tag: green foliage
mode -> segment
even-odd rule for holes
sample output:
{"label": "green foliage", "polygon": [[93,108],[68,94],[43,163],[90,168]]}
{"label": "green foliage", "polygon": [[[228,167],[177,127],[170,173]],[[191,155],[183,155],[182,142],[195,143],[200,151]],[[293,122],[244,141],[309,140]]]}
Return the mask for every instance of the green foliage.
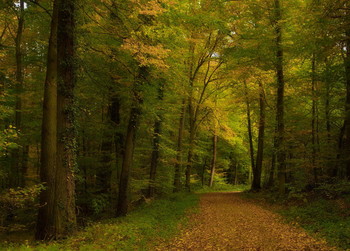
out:
{"label": "green foliage", "polygon": [[109,204],[109,196],[105,194],[94,195],[91,201],[91,207],[94,213],[94,214],[98,214],[104,211]]}
{"label": "green foliage", "polygon": [[94,224],[71,238],[61,243],[53,243],[46,245],[42,245],[31,247],[27,245],[19,247],[17,246],[8,247],[7,250],[99,250],[142,250],[151,249],[156,244],[167,240],[179,231],[180,224],[185,224],[187,217],[184,216],[194,209],[195,209],[199,198],[197,194],[173,194],[167,198],[154,201],[144,205],[122,218],[112,219],[105,222]]}
{"label": "green foliage", "polygon": [[213,187],[205,186],[195,191],[198,193],[202,193],[219,192],[238,192],[247,191],[250,187],[247,185],[233,185],[224,183],[220,183],[218,184],[214,184]]}
{"label": "green foliage", "polygon": [[316,193],[324,197],[325,198],[331,199],[335,199],[345,195],[349,195],[350,193],[350,182],[346,181],[337,181],[333,183],[324,183],[314,189]]}
{"label": "green foliage", "polygon": [[[22,188],[10,189],[3,191],[0,195],[0,226],[1,230],[9,232],[24,229],[34,222],[27,222],[32,220],[39,206],[37,202],[38,195],[45,187],[41,184]],[[7,221],[12,220],[9,222]]]}
{"label": "green foliage", "polygon": [[18,139],[18,134],[15,128],[11,126],[8,128],[3,130],[0,134],[0,157],[4,156],[6,153],[6,151],[9,151],[15,149],[19,147],[14,141],[17,137]]}
{"label": "green foliage", "polygon": [[345,250],[350,248],[350,201],[350,197],[346,197],[338,200],[329,200],[321,199],[300,205],[289,207],[280,211],[280,213],[288,219],[288,221],[300,224],[300,226],[304,228],[309,232],[321,238],[325,238],[331,245],[335,245]]}

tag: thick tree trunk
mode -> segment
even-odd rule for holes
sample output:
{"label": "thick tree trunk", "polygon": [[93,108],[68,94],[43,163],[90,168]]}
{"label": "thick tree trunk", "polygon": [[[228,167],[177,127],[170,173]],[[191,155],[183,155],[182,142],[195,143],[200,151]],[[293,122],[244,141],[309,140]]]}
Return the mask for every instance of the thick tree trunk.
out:
{"label": "thick tree trunk", "polygon": [[[150,182],[148,192],[148,196],[149,198],[154,197],[155,191],[156,176],[159,159],[159,149],[160,139],[162,120],[162,116],[160,112],[158,112],[156,120],[154,124],[153,141],[153,147],[151,160],[150,175]],[[163,84],[160,84],[159,88],[158,89],[158,102],[162,102],[164,96],[163,89]]]}
{"label": "thick tree trunk", "polygon": [[57,36],[58,14],[58,0],[54,1],[51,25],[51,31],[49,41],[47,64],[46,78],[44,86],[43,114],[41,138],[41,158],[40,181],[45,184],[45,190],[41,191],[40,198],[40,205],[38,215],[36,234],[36,240],[42,240],[55,238],[54,223],[55,191],[56,160],[57,148],[57,66]]}
{"label": "thick tree trunk", "polygon": [[276,116],[277,127],[276,150],[276,156],[278,171],[279,191],[280,195],[285,195],[286,169],[286,164],[285,162],[286,158],[284,142],[285,141],[284,108],[284,95],[285,83],[284,76],[283,57],[282,38],[281,17],[282,19],[281,13],[280,0],[274,0],[275,6],[274,8],[275,12],[275,32],[276,40],[275,38],[276,54],[276,64],[277,86],[277,100],[276,109],[277,107]]}
{"label": "thick tree trunk", "polygon": [[174,184],[174,192],[179,192],[181,189],[181,171],[182,151],[182,147],[183,133],[185,118],[186,108],[186,104],[185,97],[182,102],[182,104],[179,121],[178,139],[177,142],[177,150],[175,167]]}
{"label": "thick tree trunk", "polygon": [[216,129],[214,132],[213,139],[213,143],[212,156],[211,169],[210,176],[209,187],[212,187],[213,185],[214,178],[216,165],[217,151],[217,138]]}
{"label": "thick tree trunk", "polygon": [[260,89],[259,97],[260,113],[259,124],[258,143],[257,156],[255,169],[253,169],[253,175],[252,190],[253,190],[257,191],[261,189],[261,179],[262,167],[263,159],[264,143],[265,121],[265,103],[264,92],[263,87],[261,82],[259,80],[259,91]]}
{"label": "thick tree trunk", "polygon": [[75,190],[75,179],[74,174],[76,167],[76,149],[75,114],[74,91],[76,79],[75,70],[75,15],[75,0],[59,0],[57,39],[58,78],[57,107],[57,158],[55,190],[55,211],[53,216],[55,219],[54,225],[55,231],[54,238],[61,238],[66,237],[74,231],[76,227]]}

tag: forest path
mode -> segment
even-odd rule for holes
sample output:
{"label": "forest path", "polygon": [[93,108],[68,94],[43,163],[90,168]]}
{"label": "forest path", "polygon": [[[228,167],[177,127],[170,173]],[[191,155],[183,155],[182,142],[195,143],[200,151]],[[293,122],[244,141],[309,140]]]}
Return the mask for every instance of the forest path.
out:
{"label": "forest path", "polygon": [[213,193],[205,194],[201,196],[199,213],[193,215],[190,219],[189,227],[185,229],[171,242],[158,247],[157,250],[299,250],[337,250],[334,248],[328,247],[324,241],[317,240],[307,235],[305,231],[299,228],[283,223],[281,217],[274,213],[252,202],[241,197],[239,193],[229,192],[231,193]]}

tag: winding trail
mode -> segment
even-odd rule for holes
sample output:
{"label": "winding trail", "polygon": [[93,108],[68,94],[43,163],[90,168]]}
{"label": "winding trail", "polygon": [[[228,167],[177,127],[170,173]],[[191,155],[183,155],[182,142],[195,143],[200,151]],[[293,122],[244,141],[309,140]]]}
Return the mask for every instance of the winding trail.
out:
{"label": "winding trail", "polygon": [[158,246],[156,250],[299,250],[321,250],[328,251],[337,249],[328,246],[324,241],[317,240],[311,237],[302,229],[283,223],[281,217],[270,211],[248,200],[241,198],[239,193],[230,192],[232,193],[212,193],[201,195],[200,208],[199,213],[192,215],[190,221],[189,227],[185,229],[174,239],[169,243]]}

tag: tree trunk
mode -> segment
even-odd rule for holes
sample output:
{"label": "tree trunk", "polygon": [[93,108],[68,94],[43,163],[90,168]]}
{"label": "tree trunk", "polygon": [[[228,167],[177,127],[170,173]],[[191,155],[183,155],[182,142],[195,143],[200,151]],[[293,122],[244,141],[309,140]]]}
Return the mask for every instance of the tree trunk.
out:
{"label": "tree trunk", "polygon": [[234,179],[233,183],[234,185],[238,185],[238,162],[235,162],[234,165]]}
{"label": "tree trunk", "polygon": [[[345,122],[344,120],[345,128],[345,151],[344,151],[346,159],[345,158],[346,164],[346,175],[347,179],[350,179],[350,29],[346,29],[346,54],[344,62],[345,67],[346,83],[346,88],[347,90],[346,95],[345,116]],[[348,11],[346,16],[350,16],[350,11]]]}
{"label": "tree trunk", "polygon": [[75,115],[75,104],[74,91],[76,79],[75,70],[75,6],[75,0],[60,0],[58,14],[57,45],[58,74],[57,99],[57,148],[55,194],[55,209],[53,217],[55,218],[54,223],[55,232],[54,236],[56,239],[65,237],[72,233],[76,227],[75,194],[75,186],[74,175],[76,167],[76,148]]}
{"label": "tree trunk", "polygon": [[212,187],[213,185],[214,178],[216,165],[217,149],[217,137],[216,130],[214,131],[213,140],[213,146],[211,168],[210,179],[209,183],[209,187]]}
{"label": "tree trunk", "polygon": [[117,216],[124,216],[128,213],[129,193],[128,189],[129,187],[130,171],[132,163],[135,143],[136,128],[137,126],[140,112],[140,108],[135,106],[131,109],[129,122],[125,142],[125,147],[124,151],[122,167],[119,185],[119,191],[117,211]]}
{"label": "tree trunk", "polygon": [[312,64],[312,119],[311,124],[312,128],[312,166],[314,178],[314,183],[318,183],[318,173],[316,165],[316,117],[316,69],[316,62],[315,55],[313,55]]}
{"label": "tree trunk", "polygon": [[51,31],[49,41],[47,64],[46,78],[44,86],[43,115],[41,137],[41,157],[40,182],[45,184],[45,190],[41,191],[40,198],[40,205],[38,215],[36,234],[36,240],[42,240],[55,238],[54,223],[55,191],[56,158],[57,150],[57,66],[57,36],[58,14],[58,0],[54,0],[51,24]]}
{"label": "tree trunk", "polygon": [[178,139],[177,142],[177,150],[175,167],[174,184],[174,192],[179,192],[181,189],[181,179],[180,181],[181,176],[181,172],[182,150],[182,145],[183,133],[185,118],[186,108],[186,104],[185,97],[182,102],[182,104],[179,121]]}
{"label": "tree trunk", "polygon": [[203,188],[205,184],[205,174],[207,167],[207,161],[208,161],[207,157],[204,159],[204,163],[202,167],[201,178],[201,184]]}
{"label": "tree trunk", "polygon": [[[276,135],[275,135],[273,141],[272,153],[271,158],[271,169],[270,169],[268,181],[266,187],[269,188],[273,187],[274,183],[275,172],[276,164],[276,152],[275,154],[276,146]],[[275,134],[277,133],[277,130],[275,130]]]}
{"label": "tree trunk", "polygon": [[248,131],[250,155],[251,165],[251,169],[254,170],[255,170],[254,152],[253,139],[252,129],[251,122],[251,118],[250,103],[248,95],[248,90],[246,81],[244,81],[245,92],[246,98],[247,116],[247,120],[248,124],[247,127]]}
{"label": "tree trunk", "polygon": [[[110,192],[111,185],[112,165],[113,157],[112,159],[113,143],[113,137],[110,132],[105,132],[103,136],[103,139],[101,145],[101,153],[100,166],[96,171],[96,184],[98,193],[102,193],[109,194]],[[109,115],[107,119],[110,119]],[[109,128],[105,130],[110,130],[110,128]]]}
{"label": "tree trunk", "polygon": [[261,81],[259,81],[259,91],[260,89],[259,97],[260,113],[259,124],[258,143],[257,156],[255,169],[253,169],[253,175],[252,190],[253,190],[257,191],[261,189],[261,177],[263,158],[264,143],[265,121],[265,103],[264,92],[263,87]]}
{"label": "tree trunk", "polygon": [[284,142],[285,141],[284,110],[284,90],[285,86],[283,60],[282,36],[281,19],[282,18],[281,13],[280,0],[274,0],[275,6],[274,8],[275,12],[275,22],[274,26],[276,39],[275,38],[276,54],[276,65],[277,87],[277,102],[276,106],[277,110],[276,115],[277,128],[276,147],[276,157],[278,170],[279,192],[280,196],[285,194],[286,170],[286,165],[285,160],[286,158]]}
{"label": "tree trunk", "polygon": [[326,158],[327,161],[326,164],[329,168],[328,169],[328,175],[331,177],[335,177],[337,173],[337,171],[334,167],[337,166],[332,163],[332,158],[334,158],[332,151],[334,147],[334,144],[332,147],[331,134],[331,110],[330,105],[331,99],[330,95],[331,89],[331,78],[328,77],[329,72],[329,65],[326,60],[326,69],[327,75],[325,81],[326,94],[325,95],[325,113],[327,137]]}
{"label": "tree trunk", "polygon": [[[108,127],[105,132],[101,146],[102,155],[101,158],[101,162],[102,166],[97,171],[97,184],[99,192],[106,193],[110,193],[111,189],[112,166],[113,158],[112,156],[113,152],[113,143],[120,144],[119,142],[113,142],[113,138],[118,136],[114,132],[116,127],[120,124],[119,111],[120,107],[119,103],[119,99],[116,94],[110,93],[108,108],[107,110],[106,123]],[[116,162],[119,157],[119,153],[116,157]]]}
{"label": "tree trunk", "polygon": [[[154,124],[153,141],[153,147],[151,160],[150,175],[150,182],[148,192],[148,196],[149,198],[154,197],[155,189],[156,175],[159,159],[159,149],[160,139],[161,129],[162,119],[162,115],[158,112],[156,120]],[[164,89],[163,84],[160,84],[159,88],[158,89],[158,102],[162,102],[164,96],[163,89]]]}
{"label": "tree trunk", "polygon": [[185,186],[188,192],[192,191],[191,190],[191,186],[190,182],[191,176],[191,171],[193,163],[193,159],[194,141],[194,134],[193,130],[190,130],[190,135],[188,155],[186,168],[185,175]]}
{"label": "tree trunk", "polygon": [[120,175],[119,188],[118,200],[117,211],[116,216],[124,216],[128,213],[129,199],[129,188],[130,172],[132,164],[135,145],[136,134],[138,127],[140,117],[141,113],[141,105],[143,101],[141,97],[141,91],[138,89],[141,87],[142,83],[141,79],[147,79],[147,68],[141,66],[138,78],[134,84],[133,89],[133,102],[132,107],[130,111],[130,115],[128,125],[125,142],[122,167]]}
{"label": "tree trunk", "polygon": [[120,164],[123,154],[123,147],[124,137],[123,133],[119,132],[117,128],[120,124],[120,111],[121,107],[120,98],[117,93],[113,93],[111,98],[110,113],[110,117],[112,125],[115,131],[114,135],[115,155],[115,160],[117,179],[119,182],[120,178]]}
{"label": "tree trunk", "polygon": [[15,44],[16,64],[16,92],[17,90],[16,100],[15,124],[15,125],[18,130],[22,129],[21,128],[22,116],[21,108],[22,110],[22,100],[21,96],[23,91],[23,65],[22,61],[23,57],[22,52],[22,39],[24,27],[24,2],[25,1],[21,0],[19,2],[20,7],[19,5],[18,23],[17,32],[15,40]]}
{"label": "tree trunk", "polygon": [[[15,88],[16,92],[15,111],[15,126],[18,131],[22,131],[22,97],[24,88],[23,63],[22,39],[24,28],[24,0],[19,0],[19,10],[17,16],[18,20],[17,25],[17,31],[15,39],[15,48],[16,70],[16,76],[15,74],[16,81]],[[24,162],[26,158],[24,155],[25,151],[22,151],[21,155],[21,148],[13,149],[12,157],[13,161],[12,172],[13,173],[9,178],[10,182],[10,186],[15,187],[24,186],[24,175],[23,177],[25,163]],[[25,149],[26,145],[22,148]],[[20,164],[22,160],[22,165]]]}

